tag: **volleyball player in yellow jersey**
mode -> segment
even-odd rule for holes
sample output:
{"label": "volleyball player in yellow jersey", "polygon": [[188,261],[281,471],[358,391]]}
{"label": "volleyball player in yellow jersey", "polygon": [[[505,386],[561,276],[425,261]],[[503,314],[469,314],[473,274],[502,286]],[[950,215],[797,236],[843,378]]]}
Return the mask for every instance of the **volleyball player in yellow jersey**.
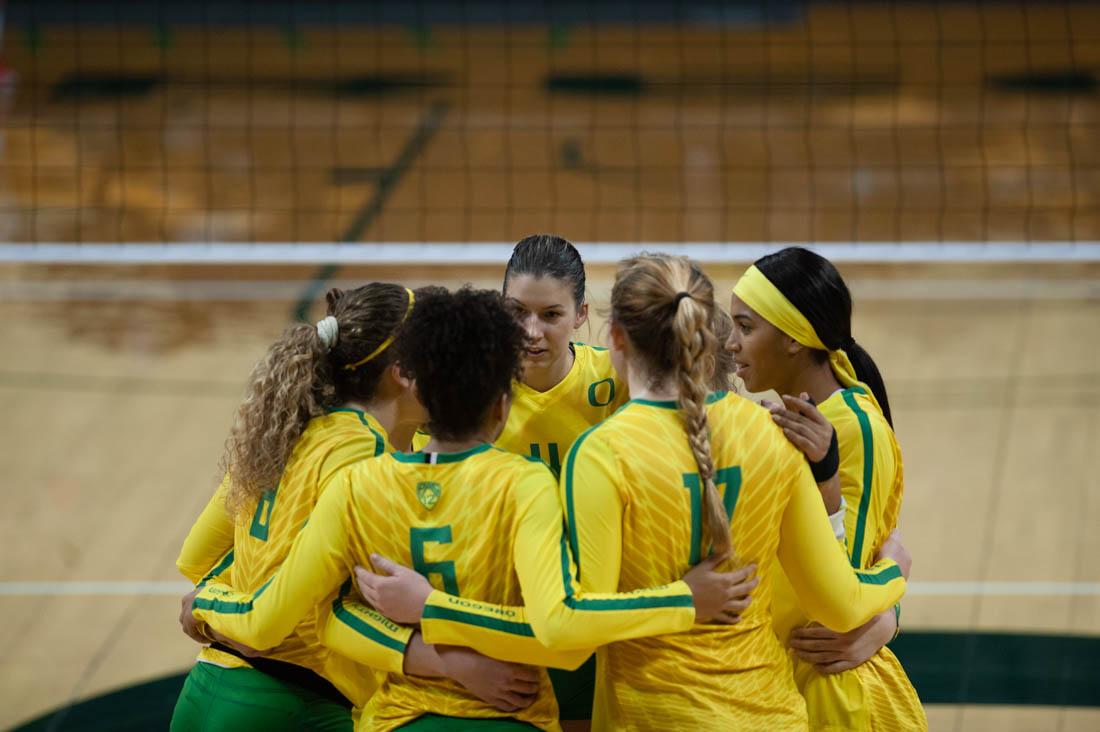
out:
{"label": "volleyball player in yellow jersey", "polygon": [[[583,260],[574,245],[562,237],[546,234],[527,236],[516,244],[505,271],[502,293],[530,339],[524,353],[522,378],[513,386],[513,402],[506,427],[495,443],[501,449],[542,459],[558,477],[562,460],[577,436],[612,414],[628,399],[626,387],[616,376],[607,350],[572,341],[574,332],[587,322],[586,275]],[[595,678],[594,657],[575,671],[551,670],[550,674],[557,696],[562,720],[590,720]]]}
{"label": "volleyball player in yellow jersey", "polygon": [[[720,590],[701,595],[683,580],[627,595],[582,596],[569,590],[573,584],[553,476],[541,462],[490,447],[507,418],[511,381],[518,373],[525,336],[494,293],[464,290],[456,294],[435,294],[416,307],[402,334],[401,364],[416,378],[416,388],[428,411],[431,440],[424,453],[396,453],[356,464],[333,477],[277,575],[255,592],[241,593],[212,581],[194,599],[194,617],[234,640],[262,649],[281,642],[322,598],[331,597],[355,563],[366,563],[372,551],[398,557],[437,579],[459,601],[451,608],[460,614],[466,602],[517,603],[523,595],[545,611],[527,614],[531,624],[497,617],[492,624],[520,632],[521,642],[532,648],[530,663],[576,666],[601,642],[689,628],[695,619],[721,615],[726,598]],[[391,729],[433,712],[463,718],[500,718],[506,716],[452,682],[403,676],[390,666],[385,682],[369,703],[360,722],[368,729]],[[551,730],[557,727],[557,708],[545,674],[541,674],[532,705],[514,712],[514,718]],[[549,652],[534,641],[535,634],[551,639],[568,636],[578,653]],[[380,646],[391,646],[391,639],[380,635],[374,638]]]}
{"label": "volleyball player in yellow jersey", "polygon": [[[390,440],[404,446],[425,415],[394,363],[392,344],[414,304],[414,293],[397,285],[376,283],[344,293],[329,293],[329,315],[315,326],[294,325],[273,345],[256,369],[227,444],[225,463],[227,476],[186,540],[177,565],[193,581],[232,577],[236,586],[256,590],[279,568],[331,475],[345,466],[392,451]],[[347,706],[363,706],[377,685],[374,672],[333,653],[319,642],[318,633],[327,633],[336,645],[354,642],[360,634],[384,637],[388,642],[381,663],[401,671],[411,633],[338,596],[335,601],[303,616],[286,639],[262,658],[245,658],[229,644],[204,648],[182,691],[171,725],[174,730],[241,727],[272,729],[347,729],[352,725]],[[473,683],[480,688],[485,675],[501,674],[502,665],[484,658],[475,663]],[[451,657],[450,669],[461,675],[466,659]],[[440,667],[417,666],[419,672],[438,672]],[[202,629],[190,626],[190,634],[198,639]],[[330,612],[336,620],[324,623]]]}
{"label": "volleyball player in yellow jersey", "polygon": [[[793,681],[790,662],[772,629],[770,599],[777,558],[795,582],[801,600],[814,617],[837,627],[853,628],[899,599],[906,585],[899,565],[887,558],[867,571],[853,570],[836,541],[806,461],[758,406],[731,394],[706,395],[717,347],[709,326],[713,305],[712,285],[696,266],[685,259],[653,254],[626,261],[618,273],[612,295],[612,354],[636,397],[614,415],[578,438],[565,461],[562,486],[581,590],[587,592],[627,592],[674,579],[712,548],[719,554],[732,550],[740,562],[757,562],[762,578],[753,602],[736,625],[695,627],[682,633],[612,643],[599,648],[594,729],[804,729],[807,723],[805,705]],[[465,601],[457,612],[453,596],[435,590],[423,610],[422,629],[429,642],[468,644],[497,657],[516,660],[523,631],[494,621],[498,618],[543,615],[542,598],[525,592],[526,609]],[[550,646],[571,647],[574,640],[567,634],[554,634]],[[908,565],[905,549],[893,543],[889,551]],[[715,455],[712,461],[707,434],[714,435]],[[566,596],[578,588],[567,583]]]}
{"label": "volleyball player in yellow jersey", "polygon": [[560,474],[561,461],[577,436],[615,411],[627,400],[626,388],[617,378],[607,349],[572,342],[573,332],[588,321],[588,305],[585,301],[586,275],[581,255],[570,242],[558,236],[544,234],[527,237],[517,243],[505,271],[503,295],[530,339],[524,352],[522,377],[514,386],[512,407],[506,427],[494,444],[509,451],[542,459],[556,475]]}
{"label": "volleyball player in yellow jersey", "polygon": [[[811,460],[823,460],[835,433],[840,482],[846,508],[845,523],[851,566],[868,567],[877,549],[896,526],[903,493],[902,458],[893,430],[885,385],[873,360],[851,337],[851,298],[843,279],[829,261],[803,248],[788,248],[759,259],[735,286],[731,309],[736,325],[727,344],[739,366],[738,371],[751,391],[777,390],[786,404],[772,406],[775,420]],[[783,643],[789,641],[797,656],[795,663],[796,680],[806,699],[813,730],[918,730],[928,728],[923,708],[903,668],[885,644],[897,633],[897,615],[888,610],[851,633],[838,633],[821,626],[810,626],[789,592],[777,593],[776,631]]]}

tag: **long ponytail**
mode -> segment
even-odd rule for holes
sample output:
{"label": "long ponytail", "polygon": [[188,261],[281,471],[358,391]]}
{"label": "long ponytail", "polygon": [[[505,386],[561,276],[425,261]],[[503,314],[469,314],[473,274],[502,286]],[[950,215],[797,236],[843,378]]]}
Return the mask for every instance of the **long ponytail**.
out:
{"label": "long ponytail", "polygon": [[413,302],[411,293],[397,284],[373,283],[347,292],[332,290],[327,294],[328,314],[335,322],[323,323],[327,336],[323,338],[319,327],[301,323],[289,326],[254,367],[225,445],[221,468],[230,478],[225,504],[230,515],[239,516],[252,508],[264,492],[275,489],[297,442],[310,420],[350,399],[370,400],[385,369],[393,362],[394,349],[387,347],[366,361],[362,360],[396,335]]}
{"label": "long ponytail", "polygon": [[698,467],[703,491],[704,524],[707,541],[716,553],[724,553],[731,548],[730,526],[723,502],[714,481],[715,470],[712,457],[706,406],[710,376],[714,370],[716,339],[710,330],[706,308],[691,297],[685,297],[677,304],[673,324],[673,331],[680,345],[680,356],[677,374],[679,392],[678,405],[684,421],[689,443]]}
{"label": "long ponytail", "polygon": [[704,539],[716,553],[725,553],[732,550],[729,520],[714,480],[715,472],[711,450],[706,404],[710,384],[715,375],[717,342],[711,327],[714,308],[713,285],[697,266],[687,258],[658,254],[644,254],[623,262],[612,290],[612,320],[622,326],[640,358],[644,359],[647,375],[655,385],[675,376],[678,389],[678,405],[703,488]]}
{"label": "long ponytail", "polygon": [[870,388],[882,410],[884,416],[890,426],[893,426],[891,409],[884,381],[876,364],[868,352],[853,339],[843,349],[848,356],[856,373],[856,377]]}
{"label": "long ponytail", "polygon": [[[788,247],[759,259],[753,264],[765,276],[811,324],[823,344],[830,350],[843,349],[852,363],[858,379],[870,387],[888,422],[892,427],[892,417],[884,381],[873,359],[852,337],[851,319],[853,306],[849,289],[834,265],[824,257],[801,247]],[[823,351],[818,351],[819,358],[823,361],[829,356]]]}
{"label": "long ponytail", "polygon": [[319,415],[335,390],[325,347],[315,326],[300,323],[288,327],[280,339],[273,343],[252,372],[244,399],[238,408],[225,448],[223,467],[230,476],[230,485],[227,497],[227,509],[234,515],[247,510],[263,492],[275,487],[293,447],[309,420]]}

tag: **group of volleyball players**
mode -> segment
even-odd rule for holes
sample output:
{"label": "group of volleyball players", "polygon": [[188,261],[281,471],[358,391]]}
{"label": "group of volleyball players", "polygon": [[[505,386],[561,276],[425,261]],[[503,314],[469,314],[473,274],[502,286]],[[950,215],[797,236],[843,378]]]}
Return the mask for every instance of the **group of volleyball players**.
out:
{"label": "group of volleyball players", "polygon": [[[257,365],[226,444],[223,482],[191,530],[177,564],[197,588],[183,599],[181,625],[203,648],[181,691],[172,729],[428,729],[583,728],[604,729],[926,729],[917,694],[885,644],[896,634],[910,557],[893,534],[902,498],[902,467],[883,381],[871,358],[851,338],[851,296],[832,264],[807,250],[787,248],[760,260],[736,283],[727,314],[700,266],[683,257],[644,253],[621,263],[612,289],[607,349],[572,340],[588,317],[584,265],[575,247],[560,237],[539,234],[518,242],[504,272],[503,293],[373,284],[329,294],[326,318],[290,327]],[[728,387],[733,379],[752,392],[776,391],[781,401],[758,404]]]}

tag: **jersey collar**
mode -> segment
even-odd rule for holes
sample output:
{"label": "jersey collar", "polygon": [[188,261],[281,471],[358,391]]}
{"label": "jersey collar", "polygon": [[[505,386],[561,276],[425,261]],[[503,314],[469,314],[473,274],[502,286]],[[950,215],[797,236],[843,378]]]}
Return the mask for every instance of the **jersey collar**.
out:
{"label": "jersey collar", "polygon": [[392,457],[399,462],[417,464],[440,464],[455,463],[488,450],[492,447],[489,443],[483,443],[463,451],[451,453],[431,452],[417,452],[413,453],[399,452],[392,453]]}

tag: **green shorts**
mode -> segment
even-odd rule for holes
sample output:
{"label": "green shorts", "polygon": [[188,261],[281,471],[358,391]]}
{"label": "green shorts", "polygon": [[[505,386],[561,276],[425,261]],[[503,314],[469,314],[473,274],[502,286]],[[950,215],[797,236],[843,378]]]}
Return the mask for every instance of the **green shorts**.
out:
{"label": "green shorts", "polygon": [[307,730],[313,732],[352,732],[353,724],[350,711],[345,707],[312,691],[274,678],[252,668],[223,668],[212,664],[200,662],[194,665],[187,677],[174,710],[170,728],[171,732],[200,732],[222,730]]}
{"label": "green shorts", "polygon": [[587,661],[574,671],[566,671],[559,669],[548,669],[559,708],[559,719],[564,720],[591,720],[595,685],[596,657],[594,653]]}

